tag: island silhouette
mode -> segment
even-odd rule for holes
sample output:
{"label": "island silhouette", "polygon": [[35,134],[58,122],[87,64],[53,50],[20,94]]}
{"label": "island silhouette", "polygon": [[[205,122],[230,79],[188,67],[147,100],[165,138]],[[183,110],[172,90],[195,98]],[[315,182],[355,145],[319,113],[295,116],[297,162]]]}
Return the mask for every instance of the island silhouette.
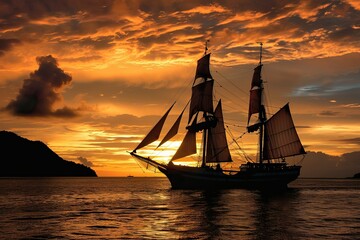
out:
{"label": "island silhouette", "polygon": [[69,161],[63,159],[50,149],[47,145],[40,141],[32,141],[22,137],[13,132],[7,131],[0,131],[0,162],[1,166],[0,171],[0,177],[76,177],[80,176],[97,177],[96,171],[84,165]]}

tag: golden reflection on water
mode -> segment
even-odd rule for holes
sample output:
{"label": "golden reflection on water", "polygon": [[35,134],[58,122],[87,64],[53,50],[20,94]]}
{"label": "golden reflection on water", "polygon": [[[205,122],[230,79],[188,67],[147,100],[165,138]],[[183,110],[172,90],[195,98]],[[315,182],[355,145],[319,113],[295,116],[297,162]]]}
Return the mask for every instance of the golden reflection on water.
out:
{"label": "golden reflection on water", "polygon": [[356,194],[360,190],[354,181],[322,181],[311,182],[299,179],[300,184],[286,192],[275,194],[270,194],[239,189],[211,191],[191,190],[171,190],[169,182],[164,178],[133,178],[68,178],[0,179],[0,211],[2,215],[0,222],[0,230],[4,239],[62,239],[208,239],[352,239],[360,234],[358,229],[360,209],[358,207],[360,203]]}

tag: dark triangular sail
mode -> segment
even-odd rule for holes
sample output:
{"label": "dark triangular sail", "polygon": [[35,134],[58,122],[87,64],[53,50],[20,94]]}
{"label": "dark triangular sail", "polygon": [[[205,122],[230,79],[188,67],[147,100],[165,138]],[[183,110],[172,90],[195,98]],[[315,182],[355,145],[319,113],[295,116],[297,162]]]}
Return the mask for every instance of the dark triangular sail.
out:
{"label": "dark triangular sail", "polygon": [[174,105],[176,103],[174,103],[163,116],[158,122],[151,130],[134,150],[135,151],[157,140],[158,139],[163,126],[166,119],[170,111]]}
{"label": "dark triangular sail", "polygon": [[226,138],[226,132],[225,130],[223,117],[222,110],[221,100],[220,100],[214,112],[214,115],[217,120],[217,124],[214,128],[210,129],[207,142],[207,150],[206,161],[207,163],[224,162],[232,162],[232,161],[231,157]]}
{"label": "dark triangular sail", "polygon": [[282,108],[278,112],[265,122],[264,129],[264,142],[263,159],[265,160],[283,158],[290,156],[305,154],[305,151],[296,131],[291,115],[290,111],[289,104],[287,104]]}
{"label": "dark triangular sail", "polygon": [[164,143],[171,139],[173,137],[178,133],[178,131],[182,117],[183,114],[185,109],[184,109],[178,117],[176,121],[175,121],[173,125],[165,136],[162,140],[158,146],[159,147]]}
{"label": "dark triangular sail", "polygon": [[196,153],[196,132],[190,131],[188,131],[185,136],[183,141],[175,154],[172,158],[171,161],[184,157],[188,156],[192,154]]}

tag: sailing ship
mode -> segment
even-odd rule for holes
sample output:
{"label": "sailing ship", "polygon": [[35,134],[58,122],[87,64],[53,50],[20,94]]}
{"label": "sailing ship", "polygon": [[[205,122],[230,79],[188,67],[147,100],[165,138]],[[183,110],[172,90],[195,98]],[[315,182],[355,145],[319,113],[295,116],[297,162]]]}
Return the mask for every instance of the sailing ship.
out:
{"label": "sailing ship", "polygon": [[[261,61],[262,57],[262,44],[260,44],[260,62],[254,69],[251,85],[247,124],[245,133],[258,134],[258,146],[259,151],[256,162],[248,159],[234,170],[223,169],[222,165],[233,161],[232,156],[227,139],[222,108],[221,99],[217,103],[216,107],[213,106],[213,95],[214,81],[210,69],[210,57],[211,53],[207,53],[207,43],[204,54],[198,61],[194,80],[192,86],[191,99],[155,150],[178,134],[180,124],[185,108],[189,105],[189,117],[187,121],[185,137],[173,156],[166,162],[161,162],[137,153],[138,150],[158,140],[165,121],[175,103],[171,106],[145,137],[130,154],[149,169],[150,167],[163,173],[170,181],[172,189],[198,189],[231,188],[264,189],[286,189],[290,183],[299,177],[301,165],[289,165],[284,158],[301,155],[305,156],[305,151],[297,133],[290,111],[289,102],[268,119],[264,104],[264,82],[261,75],[263,65]],[[195,166],[177,164],[177,160],[196,154],[198,150],[201,154],[199,164]],[[201,134],[201,147],[197,148],[196,136]],[[257,116],[255,123],[250,124],[251,120],[253,115]]]}

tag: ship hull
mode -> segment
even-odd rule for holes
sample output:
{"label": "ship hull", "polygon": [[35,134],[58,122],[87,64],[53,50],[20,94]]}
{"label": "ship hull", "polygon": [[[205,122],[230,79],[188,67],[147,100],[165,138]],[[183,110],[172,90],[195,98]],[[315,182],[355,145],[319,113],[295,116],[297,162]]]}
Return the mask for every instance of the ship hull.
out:
{"label": "ship hull", "polygon": [[238,188],[249,189],[270,190],[279,189],[277,190],[287,189],[288,184],[296,179],[300,173],[300,166],[293,166],[280,169],[274,169],[269,171],[269,169],[244,172],[240,171],[235,172],[231,172],[231,174],[226,174],[222,171],[218,171],[214,169],[205,167],[206,168],[199,168],[184,166],[180,166],[172,165],[174,166],[159,167],[159,170],[164,173],[169,180],[173,189],[215,189]]}
{"label": "ship hull", "polygon": [[133,152],[130,154],[137,159],[156,168],[166,176],[170,182],[172,189],[227,189],[231,188],[256,189],[270,191],[287,189],[289,183],[297,179],[300,174],[301,166],[288,166],[284,163],[258,164],[260,163],[249,163],[241,165],[239,171],[228,171],[220,169],[215,169],[207,166],[203,167],[196,167],[176,165],[171,162],[168,164],[161,164],[151,159],[140,156]]}

